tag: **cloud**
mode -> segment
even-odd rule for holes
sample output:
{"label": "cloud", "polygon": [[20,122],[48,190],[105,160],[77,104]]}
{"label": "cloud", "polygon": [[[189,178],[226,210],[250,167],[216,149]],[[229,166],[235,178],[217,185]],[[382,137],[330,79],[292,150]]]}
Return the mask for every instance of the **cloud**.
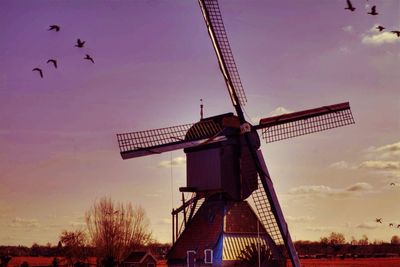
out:
{"label": "cloud", "polygon": [[[285,114],[290,113],[294,112],[293,111],[284,107],[278,107],[268,113],[267,117],[271,117]],[[265,116],[258,116],[254,117],[251,117],[251,121],[254,123],[259,123],[260,119],[265,118]]]}
{"label": "cloud", "polygon": [[158,193],[147,193],[143,195],[146,197],[151,198],[159,198],[161,195]]}
{"label": "cloud", "polygon": [[372,190],[372,186],[369,184],[364,182],[360,182],[355,184],[354,184],[346,188],[345,191],[350,192],[363,192],[370,191]]}
{"label": "cloud", "polygon": [[293,111],[284,107],[277,107],[277,108],[270,112],[269,115],[270,116],[275,116],[289,113],[293,112]]}
{"label": "cloud", "polygon": [[84,222],[75,221],[71,221],[70,223],[69,221],[69,225],[73,227],[85,227],[86,225],[86,223]]}
{"label": "cloud", "polygon": [[177,167],[185,164],[186,162],[186,158],[184,157],[175,157],[177,158],[173,158],[172,161],[168,160],[161,161],[158,165],[158,166],[168,168],[172,166],[173,167]]}
{"label": "cloud", "polygon": [[354,169],[354,166],[351,164],[345,161],[338,161],[340,162],[335,162],[329,165],[330,168],[341,169]]}
{"label": "cloud", "polygon": [[160,225],[171,225],[172,223],[172,222],[171,218],[161,218],[158,222],[157,224]]}
{"label": "cloud", "polygon": [[28,219],[17,217],[13,219],[9,225],[10,227],[17,228],[29,228],[29,229],[41,227],[37,219]]}
{"label": "cloud", "polygon": [[356,228],[363,229],[375,229],[379,227],[376,223],[372,223],[368,222],[366,223],[362,223],[355,226]]}
{"label": "cloud", "polygon": [[315,226],[313,227],[311,226],[306,228],[307,231],[318,232],[330,232],[338,230],[334,227],[328,226]]}
{"label": "cloud", "polygon": [[342,54],[347,55],[351,53],[350,47],[349,49],[347,46],[340,46],[339,48],[339,52]]}
{"label": "cloud", "polygon": [[384,145],[379,147],[375,147],[373,146],[367,149],[368,155],[374,158],[385,159],[392,159],[397,160],[395,159],[400,159],[400,142],[395,142],[395,143]]}
{"label": "cloud", "polygon": [[360,168],[364,168],[376,170],[392,171],[396,170],[400,170],[400,161],[382,161],[374,160],[376,161],[370,160],[372,161],[366,161],[362,162],[359,166]]}
{"label": "cloud", "polygon": [[380,32],[378,33],[368,34],[364,34],[363,33],[361,42],[364,44],[369,45],[381,45],[385,43],[392,43],[399,42],[400,40],[395,34],[388,32]]}
{"label": "cloud", "polygon": [[353,26],[349,25],[342,27],[343,31],[348,32],[352,32],[353,30]]}
{"label": "cloud", "polygon": [[360,182],[349,186],[345,188],[333,188],[328,186],[322,185],[305,185],[290,189],[288,193],[292,195],[305,196],[318,196],[322,197],[337,196],[353,196],[371,192],[373,187],[369,184],[364,182]]}
{"label": "cloud", "polygon": [[310,222],[316,219],[314,218],[316,217],[306,216],[285,216],[286,220],[290,222],[297,223],[303,223]]}

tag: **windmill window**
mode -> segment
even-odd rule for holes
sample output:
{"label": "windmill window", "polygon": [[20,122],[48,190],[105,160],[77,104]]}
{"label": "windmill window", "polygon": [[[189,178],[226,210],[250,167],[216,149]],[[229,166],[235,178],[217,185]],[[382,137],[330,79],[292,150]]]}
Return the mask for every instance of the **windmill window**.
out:
{"label": "windmill window", "polygon": [[190,251],[187,251],[187,267],[195,267],[196,257],[196,252],[192,250],[188,250]]}
{"label": "windmill window", "polygon": [[204,260],[205,264],[212,264],[213,262],[213,250],[211,249],[205,249],[204,252]]}

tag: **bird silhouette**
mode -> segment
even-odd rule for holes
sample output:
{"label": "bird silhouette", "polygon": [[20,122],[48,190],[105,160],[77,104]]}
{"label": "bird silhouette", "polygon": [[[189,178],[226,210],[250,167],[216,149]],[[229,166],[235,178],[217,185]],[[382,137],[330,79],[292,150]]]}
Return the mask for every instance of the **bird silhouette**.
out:
{"label": "bird silhouette", "polygon": [[378,223],[382,223],[382,218],[376,218],[376,222]]}
{"label": "bird silhouette", "polygon": [[83,59],[90,60],[94,65],[94,60],[93,59],[90,55],[86,54],[86,57]]}
{"label": "bird silhouette", "polygon": [[82,48],[84,47],[85,41],[83,41],[78,38],[77,41],[77,45],[76,43],[75,47]]}
{"label": "bird silhouette", "polygon": [[400,37],[400,31],[392,31],[390,32],[397,35],[397,37]]}
{"label": "bird silhouette", "polygon": [[393,223],[389,223],[389,227],[393,227]]}
{"label": "bird silhouette", "polygon": [[368,14],[372,15],[376,15],[380,14],[376,12],[376,5],[372,6],[370,13],[369,11]]}
{"label": "bird silhouette", "polygon": [[376,29],[377,29],[381,32],[386,28],[384,27],[379,25],[379,26],[376,27]]}
{"label": "bird silhouette", "polygon": [[53,63],[54,67],[57,68],[57,61],[54,59],[50,59],[46,62],[49,63],[51,63],[49,62]]}
{"label": "bird silhouette", "polygon": [[38,71],[40,75],[41,78],[43,78],[43,73],[41,69],[39,68],[35,68],[31,71]]}
{"label": "bird silhouette", "polygon": [[393,183],[390,183],[391,186],[395,186],[396,184],[392,182]]}
{"label": "bird silhouette", "polygon": [[347,8],[346,6],[345,11],[346,9],[352,11],[352,12],[355,11],[356,8],[354,7],[353,6],[350,0],[347,0]]}
{"label": "bird silhouette", "polygon": [[56,25],[50,25],[48,30],[50,31],[51,30],[55,30],[53,31],[59,32],[60,30],[60,26]]}

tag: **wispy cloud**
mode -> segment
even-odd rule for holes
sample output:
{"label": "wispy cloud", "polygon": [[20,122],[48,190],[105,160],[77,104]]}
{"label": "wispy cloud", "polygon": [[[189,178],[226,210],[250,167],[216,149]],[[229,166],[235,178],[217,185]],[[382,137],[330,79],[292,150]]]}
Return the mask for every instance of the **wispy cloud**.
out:
{"label": "wispy cloud", "polygon": [[284,107],[281,106],[276,108],[268,114],[270,115],[268,116],[275,116],[289,113],[293,112],[293,111]]}
{"label": "wispy cloud", "polygon": [[305,185],[290,189],[288,193],[292,195],[303,196],[317,196],[321,197],[340,196],[353,196],[371,192],[373,187],[369,184],[364,182],[360,182],[349,186],[345,188],[334,188],[324,185]]}
{"label": "wispy cloud", "polygon": [[352,164],[345,161],[337,161],[339,162],[335,162],[329,165],[330,168],[343,169],[355,169],[355,166]]}
{"label": "wispy cloud", "polygon": [[369,230],[378,228],[380,226],[376,223],[366,222],[363,222],[363,223],[355,225],[355,228],[364,229],[369,229]]}
{"label": "wispy cloud", "polygon": [[352,32],[353,30],[353,26],[349,25],[342,27],[343,31],[348,32]]}
{"label": "wispy cloud", "polygon": [[381,32],[367,33],[362,35],[362,37],[361,41],[363,44],[370,45],[377,45],[375,46],[381,45],[387,43],[392,43],[399,42],[400,40],[396,35],[390,32],[388,32],[384,31],[386,32]]}
{"label": "wispy cloud", "polygon": [[315,220],[315,217],[307,216],[285,216],[286,220],[290,222],[297,223],[305,223],[310,222]]}
{"label": "wispy cloud", "polygon": [[347,55],[351,53],[351,51],[349,47],[345,46],[340,46],[339,48],[339,52],[344,55]]}
{"label": "wispy cloud", "polygon": [[171,160],[167,160],[161,161],[158,165],[158,166],[168,168],[172,166],[172,167],[176,167],[184,165],[186,162],[186,158],[184,157],[176,157]]}
{"label": "wispy cloud", "polygon": [[360,164],[360,168],[366,168],[376,170],[382,170],[389,171],[400,170],[400,161],[380,161],[376,160],[374,161],[370,160],[372,161],[365,161]]}
{"label": "wispy cloud", "polygon": [[267,117],[271,117],[285,114],[293,112],[293,111],[284,107],[281,106],[276,108],[267,114],[267,116],[256,116],[251,118],[251,121],[254,123],[259,123],[260,119]]}
{"label": "wispy cloud", "polygon": [[9,225],[10,227],[19,228],[24,228],[29,229],[41,227],[37,219],[29,219],[17,217],[13,219]]}
{"label": "wispy cloud", "polygon": [[85,227],[86,225],[86,223],[85,222],[77,221],[72,221],[68,223],[70,224],[69,225],[72,227]]}
{"label": "wispy cloud", "polygon": [[373,158],[384,159],[395,159],[399,160],[400,158],[400,142],[396,142],[394,143],[385,145],[378,147],[373,146],[368,148],[367,151],[368,155]]}
{"label": "wispy cloud", "polygon": [[329,232],[338,230],[335,228],[337,227],[326,226],[310,226],[306,228],[307,231],[318,232]]}
{"label": "wispy cloud", "polygon": [[171,218],[161,218],[158,222],[157,224],[160,225],[168,225],[172,224]]}

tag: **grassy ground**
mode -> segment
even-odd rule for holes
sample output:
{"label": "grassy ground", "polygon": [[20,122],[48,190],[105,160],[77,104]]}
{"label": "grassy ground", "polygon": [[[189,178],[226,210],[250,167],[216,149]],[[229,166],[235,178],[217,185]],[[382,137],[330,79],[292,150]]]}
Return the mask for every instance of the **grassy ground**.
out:
{"label": "grassy ground", "polygon": [[304,259],[300,260],[302,267],[400,267],[400,258],[398,257],[396,258],[374,258],[352,259],[343,259],[345,260],[339,259]]}

